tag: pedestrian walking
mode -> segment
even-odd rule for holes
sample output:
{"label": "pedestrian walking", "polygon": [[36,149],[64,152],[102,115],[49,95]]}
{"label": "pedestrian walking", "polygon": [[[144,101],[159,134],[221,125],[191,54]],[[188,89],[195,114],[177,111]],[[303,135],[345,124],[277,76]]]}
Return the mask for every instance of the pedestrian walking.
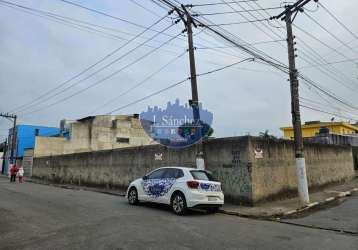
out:
{"label": "pedestrian walking", "polygon": [[22,183],[23,181],[24,170],[22,166],[18,169],[17,176],[18,174],[19,183]]}
{"label": "pedestrian walking", "polygon": [[17,166],[15,165],[17,164],[13,164],[10,169],[10,176],[11,174],[10,182],[16,182],[16,177],[18,170]]}

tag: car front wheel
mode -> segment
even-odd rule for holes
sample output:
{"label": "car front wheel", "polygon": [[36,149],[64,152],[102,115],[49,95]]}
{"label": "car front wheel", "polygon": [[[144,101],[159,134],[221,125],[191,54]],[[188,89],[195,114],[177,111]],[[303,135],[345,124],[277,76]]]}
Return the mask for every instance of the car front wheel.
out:
{"label": "car front wheel", "polygon": [[128,195],[128,200],[129,204],[134,205],[138,204],[139,200],[138,202],[138,194],[136,188],[133,187],[129,190]]}
{"label": "car front wheel", "polygon": [[178,215],[184,215],[187,211],[187,207],[185,198],[183,194],[178,192],[174,194],[171,201],[171,205],[174,213]]}

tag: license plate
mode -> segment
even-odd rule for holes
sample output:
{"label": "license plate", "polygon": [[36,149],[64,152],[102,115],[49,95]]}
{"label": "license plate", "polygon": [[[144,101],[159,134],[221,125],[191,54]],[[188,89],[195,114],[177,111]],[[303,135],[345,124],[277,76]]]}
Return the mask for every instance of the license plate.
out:
{"label": "license plate", "polygon": [[215,197],[208,197],[208,201],[216,201],[218,199]]}

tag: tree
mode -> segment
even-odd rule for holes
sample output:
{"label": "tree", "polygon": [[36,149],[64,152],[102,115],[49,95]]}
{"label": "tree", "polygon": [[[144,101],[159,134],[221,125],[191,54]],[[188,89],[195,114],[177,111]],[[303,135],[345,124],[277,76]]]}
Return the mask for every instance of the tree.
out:
{"label": "tree", "polygon": [[277,139],[277,137],[273,135],[271,135],[269,134],[269,130],[265,130],[265,132],[261,132],[259,133],[259,137],[261,137],[265,139]]}

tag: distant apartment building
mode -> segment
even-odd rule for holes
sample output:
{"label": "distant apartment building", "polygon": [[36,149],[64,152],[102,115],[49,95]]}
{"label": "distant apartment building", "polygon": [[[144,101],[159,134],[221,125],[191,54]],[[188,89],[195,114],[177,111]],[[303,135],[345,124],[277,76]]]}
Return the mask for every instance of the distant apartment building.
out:
{"label": "distant apartment building", "polygon": [[[358,124],[353,124],[346,122],[329,122],[313,121],[309,121],[302,125],[302,134],[303,138],[307,138],[316,136],[316,135],[324,133],[340,135],[351,135],[358,134]],[[283,131],[285,140],[286,139],[293,139],[294,136],[292,127],[282,127],[281,130]]]}
{"label": "distant apartment building", "polygon": [[104,150],[120,148],[126,147],[146,145],[155,143],[145,132],[141,125],[138,115],[101,115],[97,116],[90,116],[75,120],[62,120],[60,126],[60,137],[36,137],[34,151],[34,157],[57,155]]}
{"label": "distant apartment building", "polygon": [[[312,121],[310,122],[306,122],[302,127],[302,135],[305,142],[325,144],[343,145],[347,145],[352,147],[352,154],[354,162],[355,169],[358,170],[358,123],[353,124],[346,122],[328,122]],[[293,139],[293,131],[292,127],[284,127],[280,129],[284,132],[284,138],[289,139]]]}

